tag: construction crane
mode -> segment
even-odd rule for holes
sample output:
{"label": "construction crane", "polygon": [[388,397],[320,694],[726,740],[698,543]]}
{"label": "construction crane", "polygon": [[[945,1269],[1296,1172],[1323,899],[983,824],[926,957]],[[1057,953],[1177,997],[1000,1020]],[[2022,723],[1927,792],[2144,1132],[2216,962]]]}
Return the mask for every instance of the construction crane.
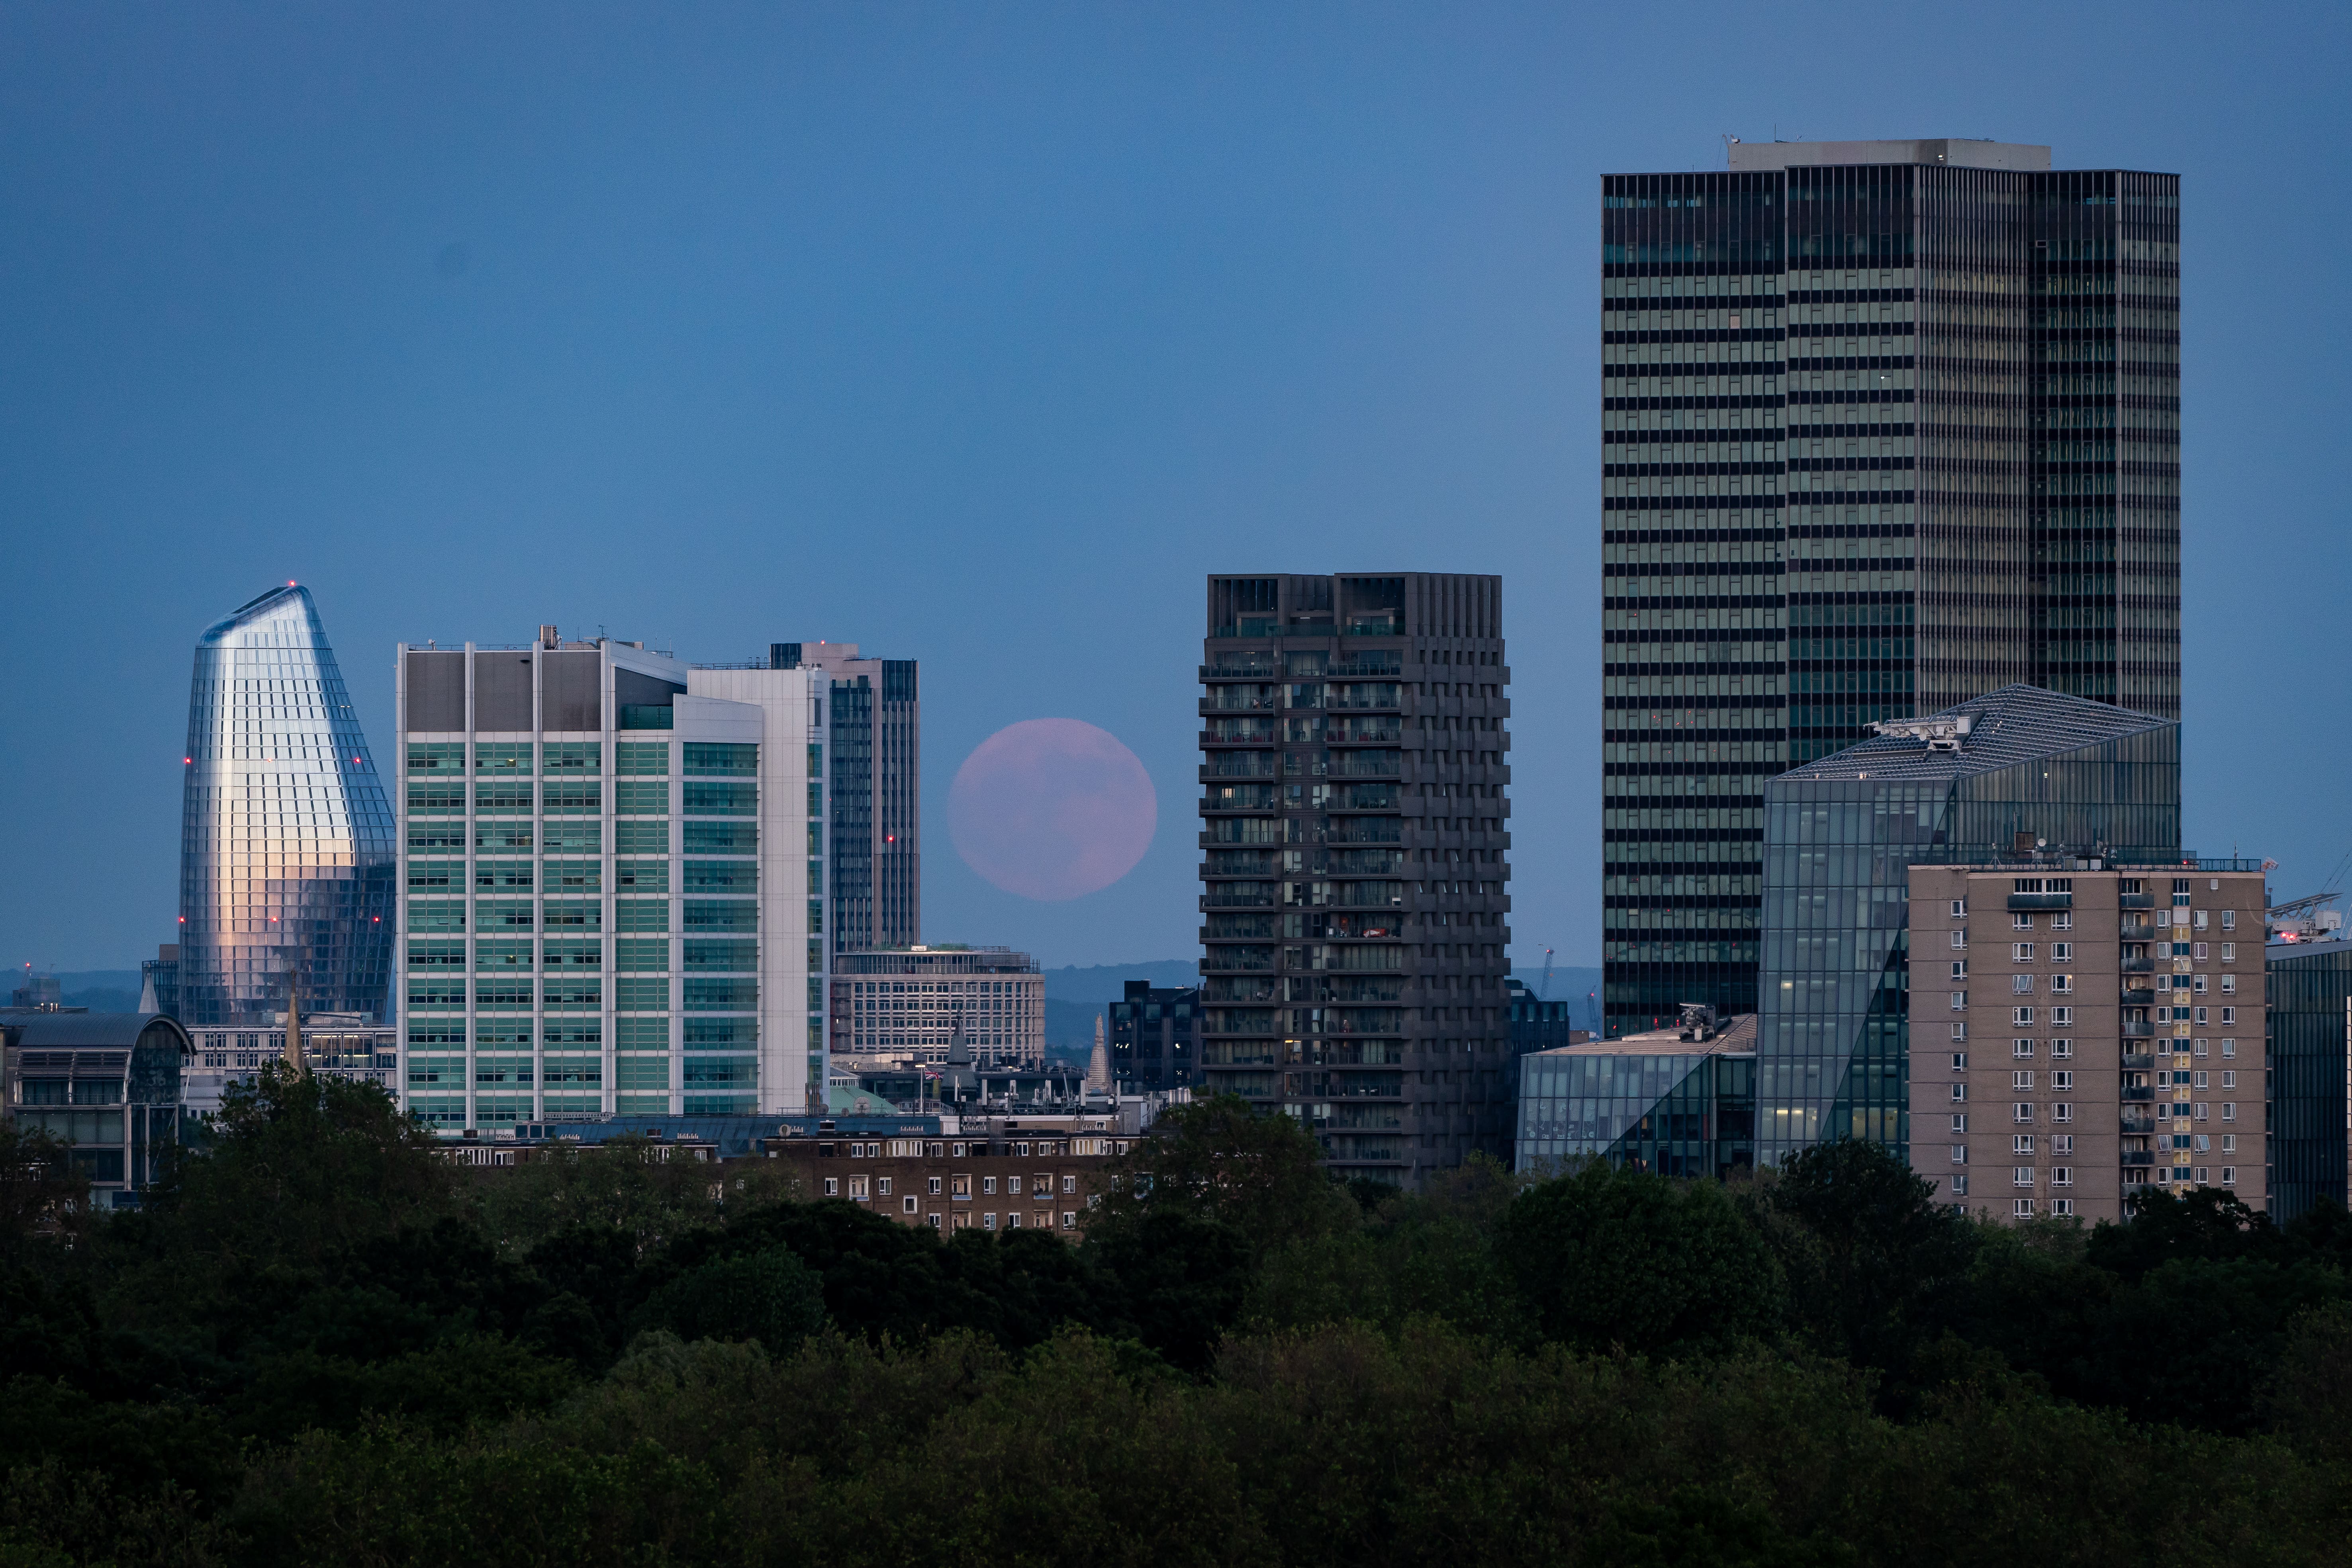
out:
{"label": "construction crane", "polygon": [[2303,942],[2319,940],[2342,929],[2345,919],[2341,911],[2325,908],[2342,898],[2343,880],[2347,868],[2352,868],[2352,851],[2348,851],[2325,880],[2328,890],[2266,909],[2265,924],[2269,939],[2284,942]]}
{"label": "construction crane", "polygon": [[1555,950],[1548,946],[1544,951],[1546,954],[1546,963],[1537,994],[1538,1001],[1548,998],[1548,989],[1553,976]]}

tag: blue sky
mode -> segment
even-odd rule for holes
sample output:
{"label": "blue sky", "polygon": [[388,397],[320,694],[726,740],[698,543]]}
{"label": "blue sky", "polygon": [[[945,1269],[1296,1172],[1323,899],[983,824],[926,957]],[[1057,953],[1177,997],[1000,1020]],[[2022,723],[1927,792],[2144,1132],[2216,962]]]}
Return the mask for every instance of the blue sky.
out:
{"label": "blue sky", "polygon": [[[1216,570],[1501,572],[1514,671],[1516,955],[1592,963],[1599,949],[1596,177],[1608,171],[1720,166],[1721,138],[1966,135],[2053,143],[2060,166],[2139,166],[2184,174],[2188,826],[2193,847],[2276,856],[2282,897],[2312,887],[2352,844],[2339,625],[2352,579],[2343,489],[2327,478],[2346,413],[2347,184],[2339,121],[2352,14],[2339,6],[1601,7],[1443,5],[64,6],[0,4],[0,542],[11,679],[0,683],[0,957],[81,969],[130,963],[172,931],[185,688],[196,633],[273,581],[313,588],[378,756],[388,759],[394,640],[520,640],[547,620],[722,659],[820,636],[924,662],[928,936],[1024,944],[1055,964],[1181,956],[1196,946],[1189,801],[1202,574]],[[999,727],[1058,715],[1104,726],[1143,758],[1163,803],[1158,841],[1120,884],[1072,903],[1034,904],[990,889],[953,858],[943,807],[956,764]]]}

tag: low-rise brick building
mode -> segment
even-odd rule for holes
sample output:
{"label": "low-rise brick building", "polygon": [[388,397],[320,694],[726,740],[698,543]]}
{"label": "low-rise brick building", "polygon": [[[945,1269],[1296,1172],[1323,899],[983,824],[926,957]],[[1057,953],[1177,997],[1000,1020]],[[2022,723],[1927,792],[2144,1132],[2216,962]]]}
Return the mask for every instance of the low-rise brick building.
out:
{"label": "low-rise brick building", "polygon": [[997,1119],[982,1127],[968,1117],[958,1132],[918,1137],[795,1135],[763,1140],[765,1156],[793,1163],[809,1198],[845,1200],[909,1226],[926,1226],[943,1231],[1043,1229],[1076,1240],[1106,1165],[1130,1148],[1133,1135],[1120,1133],[1111,1116]]}

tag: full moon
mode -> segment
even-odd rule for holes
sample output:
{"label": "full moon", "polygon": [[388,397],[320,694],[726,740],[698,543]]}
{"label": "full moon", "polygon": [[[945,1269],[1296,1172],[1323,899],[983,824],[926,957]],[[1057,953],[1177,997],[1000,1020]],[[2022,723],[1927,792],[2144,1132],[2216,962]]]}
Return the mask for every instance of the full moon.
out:
{"label": "full moon", "polygon": [[1106,730],[1072,719],[1036,719],[1010,725],[984,741],[962,763],[952,783],[949,805],[950,832],[959,855],[981,877],[1003,890],[1040,901],[1068,900],[1099,890],[1121,879],[1139,862],[1155,835],[1157,794],[1137,756]]}

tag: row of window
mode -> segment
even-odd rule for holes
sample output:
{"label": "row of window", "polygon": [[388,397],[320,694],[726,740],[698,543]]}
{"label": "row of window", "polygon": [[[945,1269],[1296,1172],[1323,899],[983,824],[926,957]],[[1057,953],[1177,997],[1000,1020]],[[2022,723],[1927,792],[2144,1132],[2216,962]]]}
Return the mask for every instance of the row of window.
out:
{"label": "row of window", "polygon": [[[758,746],[751,743],[686,742],[681,756],[683,773],[689,776],[757,776]],[[534,743],[526,742],[478,742],[474,743],[474,773],[485,775],[528,775],[533,772]],[[538,760],[542,773],[601,773],[602,750],[600,742],[549,742],[537,746]],[[411,742],[407,747],[407,770],[411,774],[461,773],[466,771],[466,743],[453,742]],[[669,771],[670,742],[622,742],[614,746],[614,773],[666,776]]]}

